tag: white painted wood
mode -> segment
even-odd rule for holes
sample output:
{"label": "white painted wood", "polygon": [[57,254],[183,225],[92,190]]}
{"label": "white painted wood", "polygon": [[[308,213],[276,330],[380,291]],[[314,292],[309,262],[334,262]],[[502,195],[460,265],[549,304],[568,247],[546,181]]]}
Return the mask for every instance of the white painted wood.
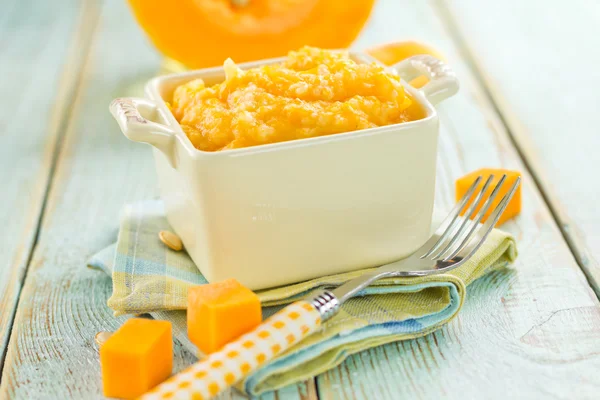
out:
{"label": "white painted wood", "polygon": [[[569,250],[530,176],[525,174],[523,191],[524,211],[522,216],[504,226],[517,237],[521,257],[513,268],[496,272],[475,283],[469,288],[467,301],[458,318],[439,331],[420,339],[391,344],[352,356],[338,367],[316,378],[320,399],[431,398],[464,399],[535,399],[539,398],[582,399],[598,398],[600,383],[597,373],[600,369],[600,310],[598,301]],[[433,4],[405,0],[381,4],[370,23],[372,30],[365,33],[359,44],[365,47],[375,42],[415,38],[427,41],[443,51],[461,79],[461,94],[442,105],[442,127],[438,181],[438,205],[448,208],[454,201],[453,181],[459,176],[480,167],[502,167],[526,170],[508,138],[504,128],[467,65],[461,58]]]}
{"label": "white painted wood", "polygon": [[[100,367],[94,337],[98,331],[114,331],[125,319],[113,317],[105,303],[111,292],[110,278],[97,271],[88,270],[85,266],[88,257],[115,239],[119,211],[125,203],[155,196],[155,179],[150,147],[127,141],[108,112],[108,104],[115,96],[131,94],[139,89],[137,84],[151,78],[158,68],[160,59],[150,48],[132,18],[123,0],[106,1],[83,71],[82,82],[78,89],[59,156],[38,241],[22,292],[10,341],[0,388],[0,399],[86,399],[101,398]],[[306,382],[269,395],[267,399],[279,396],[294,399],[314,399],[314,382]],[[175,369],[179,370],[191,363],[195,358],[175,342]],[[95,14],[99,12],[96,2],[87,2]],[[239,399],[237,394],[223,396]],[[91,19],[91,29],[97,24]]]}
{"label": "white painted wood", "polygon": [[600,144],[600,69],[600,2],[585,0],[561,1],[527,0],[496,2],[474,0],[438,1],[465,48],[467,54],[480,72],[521,151],[527,160],[559,220],[560,227],[571,244],[576,256],[596,291],[600,296],[600,208],[598,204],[600,181],[597,176]]}
{"label": "white painted wood", "polygon": [[[49,179],[57,141],[60,135],[60,128],[68,111],[67,104],[70,99],[78,74],[80,56],[73,52],[85,35],[85,30],[77,29],[77,23],[83,18],[78,1],[68,0],[42,3],[30,0],[6,0],[0,7],[0,223],[2,229],[0,233],[0,371],[25,270],[30,256]],[[80,36],[73,34],[77,30]]]}

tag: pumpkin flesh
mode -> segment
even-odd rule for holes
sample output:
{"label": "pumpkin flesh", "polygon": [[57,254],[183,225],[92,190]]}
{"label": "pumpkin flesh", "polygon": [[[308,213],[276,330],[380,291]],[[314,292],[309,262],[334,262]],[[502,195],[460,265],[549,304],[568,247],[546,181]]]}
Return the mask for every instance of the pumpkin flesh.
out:
{"label": "pumpkin flesh", "polygon": [[419,107],[409,107],[414,103],[405,91],[399,78],[378,64],[363,64],[355,62],[344,52],[336,52],[308,47],[304,47],[298,51],[290,52],[286,61],[277,65],[267,65],[243,71],[229,58],[225,63],[225,82],[208,87],[199,79],[179,86],[174,92],[171,108],[173,114],[194,146],[203,151],[225,150],[354,131],[410,121],[424,117]]}

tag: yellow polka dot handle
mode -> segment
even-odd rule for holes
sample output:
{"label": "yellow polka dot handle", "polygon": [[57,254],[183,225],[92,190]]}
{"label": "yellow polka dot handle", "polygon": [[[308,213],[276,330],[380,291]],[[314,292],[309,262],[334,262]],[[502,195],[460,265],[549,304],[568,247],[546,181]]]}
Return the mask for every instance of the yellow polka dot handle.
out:
{"label": "yellow polka dot handle", "polygon": [[226,345],[219,351],[211,354],[180,373],[173,376],[139,398],[144,400],[157,399],[192,399],[196,400],[209,399],[217,395],[284,351],[319,329],[321,322],[321,314],[312,304],[306,301],[298,301],[288,306],[266,320],[254,330],[241,336],[236,340]]}

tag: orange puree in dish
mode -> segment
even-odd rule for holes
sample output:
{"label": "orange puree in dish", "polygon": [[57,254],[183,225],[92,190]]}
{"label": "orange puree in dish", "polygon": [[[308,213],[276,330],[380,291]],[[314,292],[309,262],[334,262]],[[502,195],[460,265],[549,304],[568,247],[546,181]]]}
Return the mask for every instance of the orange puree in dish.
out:
{"label": "orange puree in dish", "polygon": [[347,53],[305,47],[297,51],[289,53],[286,61],[281,64],[264,66],[243,71],[229,58],[224,64],[226,79],[221,83],[207,88],[201,79],[189,82],[176,88],[171,106],[172,112],[195,147],[204,151],[217,151],[333,134],[393,124],[422,118],[421,112],[406,93],[398,77],[376,64],[360,64],[350,59]]}

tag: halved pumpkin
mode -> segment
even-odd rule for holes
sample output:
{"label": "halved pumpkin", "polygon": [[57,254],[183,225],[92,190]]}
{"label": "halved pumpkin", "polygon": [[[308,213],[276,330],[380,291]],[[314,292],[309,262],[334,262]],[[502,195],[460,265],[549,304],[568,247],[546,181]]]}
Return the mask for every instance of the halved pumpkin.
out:
{"label": "halved pumpkin", "polygon": [[237,62],[249,61],[285,55],[289,51],[306,45],[324,48],[345,48],[349,46],[361,30],[369,16],[375,0],[179,0],[175,1],[155,0],[128,0],[138,22],[160,52],[192,69],[221,65],[229,56]]}

